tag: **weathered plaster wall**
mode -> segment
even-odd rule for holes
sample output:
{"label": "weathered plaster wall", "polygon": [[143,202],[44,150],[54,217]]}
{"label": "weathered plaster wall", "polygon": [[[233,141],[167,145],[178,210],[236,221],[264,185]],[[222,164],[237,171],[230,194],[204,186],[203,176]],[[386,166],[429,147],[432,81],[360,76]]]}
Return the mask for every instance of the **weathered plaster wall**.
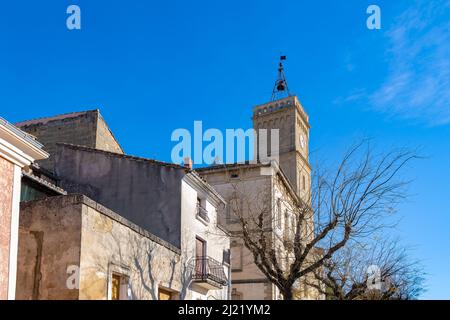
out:
{"label": "weathered plaster wall", "polygon": [[0,300],[7,299],[8,291],[8,283],[10,252],[11,220],[13,185],[14,169],[14,165],[10,162],[1,157],[0,158]]}
{"label": "weathered plaster wall", "polygon": [[78,266],[80,261],[81,223],[81,206],[75,197],[66,197],[62,196],[21,203],[20,220],[20,227],[16,299],[78,299],[78,290],[68,288],[66,284],[69,276],[66,269],[70,266]]}
{"label": "weathered plaster wall", "polygon": [[[183,284],[181,280],[180,250],[160,239],[108,209],[83,195],[69,195],[22,203],[21,210],[17,294],[17,299],[93,299],[98,300],[107,299],[110,291],[111,275],[113,271],[128,276],[132,299],[157,299],[159,286],[179,293],[186,292],[187,284]],[[68,272],[68,267],[79,270],[73,274]]]}
{"label": "weathered plaster wall", "polygon": [[152,300],[158,299],[158,287],[169,289],[179,293],[183,291],[180,272],[180,255],[178,249],[152,235],[107,209],[102,208],[100,212],[92,207],[96,204],[92,201],[86,200],[83,206],[82,215],[81,260],[80,269],[80,299],[108,299],[112,272],[117,272],[129,278],[130,298],[141,300],[147,299]]}
{"label": "weathered plaster wall", "polygon": [[181,200],[181,180],[185,173],[185,169],[174,166],[156,164],[151,161],[91,149],[60,145],[56,155],[57,162],[56,173],[62,180],[62,187],[70,192],[84,194],[104,205],[157,236],[180,248],[180,238],[181,226],[180,222]]}

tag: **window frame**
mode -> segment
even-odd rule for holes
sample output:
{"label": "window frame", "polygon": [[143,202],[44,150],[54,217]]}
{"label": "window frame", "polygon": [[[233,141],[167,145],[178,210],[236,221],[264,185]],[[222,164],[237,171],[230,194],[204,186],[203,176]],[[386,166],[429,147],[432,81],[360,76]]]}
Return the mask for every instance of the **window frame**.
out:
{"label": "window frame", "polygon": [[[130,270],[127,266],[119,265],[112,263],[110,263],[108,267],[107,288],[107,300],[112,300],[113,280],[113,276],[119,276],[120,280],[119,287],[119,299],[115,300],[132,300],[132,296],[130,292],[131,281],[130,280],[130,274],[131,274]],[[121,293],[122,287],[122,280],[126,280],[126,297],[121,297]]]}

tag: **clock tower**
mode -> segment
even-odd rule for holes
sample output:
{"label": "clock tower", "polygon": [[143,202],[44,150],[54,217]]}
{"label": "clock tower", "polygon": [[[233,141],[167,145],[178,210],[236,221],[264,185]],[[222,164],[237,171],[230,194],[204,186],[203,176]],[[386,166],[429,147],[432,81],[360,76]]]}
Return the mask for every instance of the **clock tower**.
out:
{"label": "clock tower", "polygon": [[[279,165],[289,180],[292,186],[299,196],[305,201],[309,201],[310,197],[311,173],[311,168],[309,162],[309,118],[296,95],[290,95],[284,74],[282,62],[280,62],[278,73],[278,78],[275,84],[271,101],[253,108],[253,126],[258,135],[258,129],[267,129],[267,134],[270,138],[270,129],[279,129]],[[267,150],[269,156],[271,153],[270,147],[271,143],[268,142]]]}

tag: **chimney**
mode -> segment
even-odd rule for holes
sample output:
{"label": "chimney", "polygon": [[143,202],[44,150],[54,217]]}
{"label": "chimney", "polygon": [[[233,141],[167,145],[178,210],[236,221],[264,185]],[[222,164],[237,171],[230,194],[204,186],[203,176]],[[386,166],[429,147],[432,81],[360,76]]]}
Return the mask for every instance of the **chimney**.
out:
{"label": "chimney", "polygon": [[184,160],[184,166],[187,168],[192,169],[193,165],[192,161],[190,157],[185,157]]}

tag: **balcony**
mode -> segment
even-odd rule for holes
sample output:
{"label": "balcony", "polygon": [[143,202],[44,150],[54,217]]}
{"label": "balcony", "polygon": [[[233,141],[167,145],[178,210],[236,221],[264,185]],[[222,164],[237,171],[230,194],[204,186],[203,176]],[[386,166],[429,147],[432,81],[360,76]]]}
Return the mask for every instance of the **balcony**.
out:
{"label": "balcony", "polygon": [[196,210],[196,214],[197,218],[199,218],[205,222],[207,222],[207,224],[210,220],[209,219],[207,210],[202,206],[198,204]]}
{"label": "balcony", "polygon": [[196,257],[191,260],[193,270],[192,275],[192,282],[208,290],[213,290],[220,289],[228,284],[228,281],[224,271],[223,265],[219,262],[212,258],[208,257]]}

